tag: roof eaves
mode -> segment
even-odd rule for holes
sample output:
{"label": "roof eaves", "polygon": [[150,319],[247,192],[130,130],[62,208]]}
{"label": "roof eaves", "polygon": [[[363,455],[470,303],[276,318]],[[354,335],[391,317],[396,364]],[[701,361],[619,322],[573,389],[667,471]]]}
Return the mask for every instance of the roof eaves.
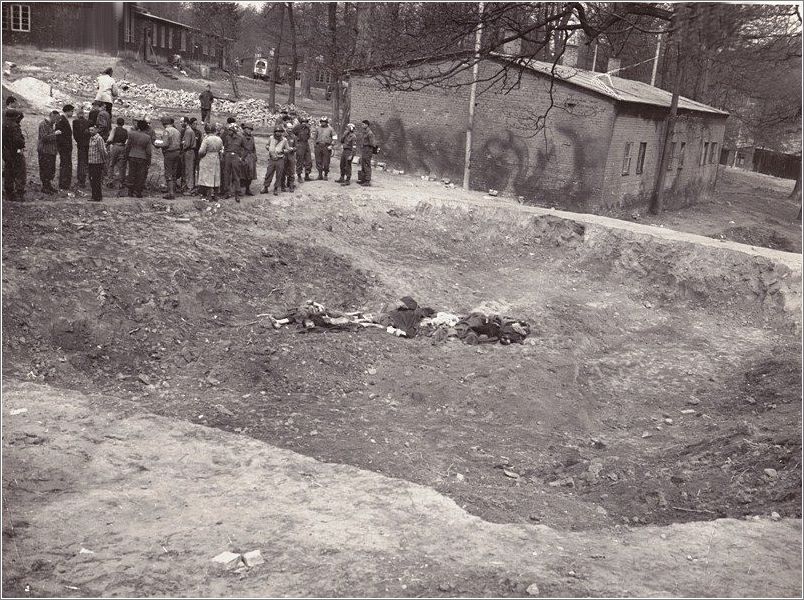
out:
{"label": "roof eaves", "polygon": [[149,12],[145,9],[136,6],[132,8],[142,16],[151,19],[178,26],[187,29],[202,33],[226,40],[227,41],[234,41],[234,38],[231,38],[213,33],[207,33],[196,27],[159,16]]}

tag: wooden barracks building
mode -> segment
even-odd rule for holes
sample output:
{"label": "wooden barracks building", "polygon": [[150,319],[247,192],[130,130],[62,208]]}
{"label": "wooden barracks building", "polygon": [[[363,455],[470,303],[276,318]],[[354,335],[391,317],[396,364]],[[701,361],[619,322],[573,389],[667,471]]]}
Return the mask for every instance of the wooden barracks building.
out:
{"label": "wooden barracks building", "polygon": [[[507,80],[514,83],[504,88],[502,82],[480,85],[476,101],[471,153],[470,188],[478,190],[498,189],[523,198],[525,202],[581,212],[615,214],[648,208],[656,185],[665,125],[672,94],[644,83],[564,65],[556,66],[556,78],[551,86],[551,62],[528,61],[518,79],[518,67],[502,53],[480,63],[479,81],[489,82],[502,65],[515,68]],[[351,115],[371,120],[380,140],[384,159],[391,167],[463,181],[470,86],[428,87],[420,91],[389,91],[374,78],[354,75],[351,79]],[[682,97],[666,178],[666,206],[688,205],[714,188],[728,113]],[[421,69],[445,72],[445,62],[433,61]],[[537,128],[539,116],[547,114],[545,129]],[[468,70],[457,77],[469,78]]]}
{"label": "wooden barracks building", "polygon": [[167,19],[149,13],[141,2],[40,2],[20,3],[2,2],[3,45],[29,45],[39,48],[56,48],[103,53],[118,56],[128,55],[152,62],[166,63],[171,56],[180,55],[183,61],[225,68],[223,47],[232,40],[204,32],[192,26]]}

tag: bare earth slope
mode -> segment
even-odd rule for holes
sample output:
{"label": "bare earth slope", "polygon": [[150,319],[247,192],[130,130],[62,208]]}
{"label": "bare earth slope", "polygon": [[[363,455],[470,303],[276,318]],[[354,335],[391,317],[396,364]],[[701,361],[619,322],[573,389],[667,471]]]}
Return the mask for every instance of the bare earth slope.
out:
{"label": "bare earth slope", "polygon": [[[122,414],[106,412],[102,400],[31,383],[7,387],[4,400],[4,573],[6,594],[61,596],[416,596],[520,596],[534,582],[544,596],[739,596],[792,597],[801,595],[800,520],[725,520],[613,531],[558,532],[543,525],[494,525],[464,512],[452,501],[425,487],[342,465],[321,462],[238,435],[129,410]],[[227,549],[242,552],[259,548],[267,562],[241,575],[220,571],[209,559]],[[11,416],[20,407],[28,412]]]}

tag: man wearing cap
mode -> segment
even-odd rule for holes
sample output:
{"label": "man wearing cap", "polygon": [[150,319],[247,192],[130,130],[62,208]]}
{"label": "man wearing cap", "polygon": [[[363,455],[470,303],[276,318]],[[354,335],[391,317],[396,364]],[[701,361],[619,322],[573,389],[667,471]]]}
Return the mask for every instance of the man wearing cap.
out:
{"label": "man wearing cap", "polygon": [[370,122],[363,119],[362,124],[363,129],[362,134],[361,157],[361,169],[362,177],[357,183],[366,186],[371,186],[371,162],[373,155],[377,152],[376,139],[374,134],[370,127]]}
{"label": "man wearing cap", "polygon": [[79,187],[84,187],[86,183],[88,159],[88,151],[90,136],[89,131],[90,123],[86,117],[85,109],[80,107],[72,124],[73,132],[73,137],[76,143],[77,155],[77,159],[76,180]]}
{"label": "man wearing cap", "polygon": [[211,91],[211,87],[208,83],[207,89],[202,92],[199,97],[201,112],[201,120],[205,123],[209,123],[212,104],[215,98]]}
{"label": "man wearing cap", "polygon": [[196,134],[188,119],[185,117],[181,140],[181,152],[183,159],[183,173],[182,190],[188,193],[194,189],[195,185],[196,138]]}
{"label": "man wearing cap", "polygon": [[243,157],[241,175],[241,184],[245,189],[245,195],[252,196],[253,194],[250,188],[251,183],[256,177],[256,150],[255,141],[253,135],[253,125],[244,122],[241,126],[243,137],[243,147],[245,153]]}
{"label": "man wearing cap", "polygon": [[228,132],[223,140],[224,145],[223,152],[223,161],[222,186],[221,190],[224,195],[224,199],[230,198],[233,187],[235,201],[240,203],[240,181],[242,173],[242,159],[245,155],[244,139],[235,122],[231,122],[227,127]]}
{"label": "man wearing cap", "polygon": [[[113,98],[118,96],[118,90],[115,81],[112,76],[113,72],[113,68],[106,68],[97,79],[96,88],[98,89],[95,100],[102,102],[111,118],[113,102]],[[103,136],[103,131],[98,131]]]}
{"label": "man wearing cap", "polygon": [[297,143],[297,139],[293,131],[291,120],[286,120],[284,134],[288,144],[288,152],[286,153],[285,160],[282,191],[286,188],[290,191],[295,191],[296,160]]}
{"label": "man wearing cap", "polygon": [[322,115],[319,125],[313,133],[313,138],[315,145],[315,156],[316,166],[318,173],[318,180],[327,179],[330,165],[330,161],[332,150],[332,146],[336,138],[334,130],[329,124],[328,117]]}
{"label": "man wearing cap", "polygon": [[5,112],[3,123],[2,136],[3,168],[4,191],[7,199],[11,201],[23,201],[26,181],[26,165],[24,152],[25,146],[25,138],[22,132],[20,124],[24,114],[19,110],[9,107]]}
{"label": "man wearing cap", "polygon": [[57,145],[59,157],[59,189],[64,190],[69,190],[72,179],[72,155],[73,141],[72,130],[70,120],[73,116],[74,106],[70,104],[66,104],[63,108],[62,114],[56,123],[55,130],[61,132],[57,139]]}
{"label": "man wearing cap", "polygon": [[297,125],[294,126],[293,132],[297,139],[296,154],[296,170],[298,182],[302,182],[302,173],[304,173],[304,181],[310,181],[310,174],[312,167],[312,155],[310,147],[310,140],[311,132],[308,118],[302,117]]}
{"label": "man wearing cap", "polygon": [[266,171],[263,188],[261,193],[268,193],[271,180],[275,175],[274,190],[273,195],[278,195],[284,175],[284,169],[285,155],[287,151],[287,140],[284,136],[284,130],[280,127],[275,127],[273,136],[266,146],[269,153],[269,164]]}
{"label": "man wearing cap", "polygon": [[89,128],[90,138],[88,152],[88,172],[92,195],[91,200],[99,203],[102,199],[102,190],[103,172],[108,156],[105,143],[103,138],[99,133],[98,128],[92,126]]}
{"label": "man wearing cap", "polygon": [[279,127],[283,128],[284,132],[285,122],[285,117],[289,117],[288,110],[283,108],[280,111],[274,121],[274,128]]}
{"label": "man wearing cap", "polygon": [[54,125],[59,118],[59,112],[54,110],[40,124],[38,130],[38,143],[37,147],[40,178],[42,185],[42,190],[47,193],[52,193],[56,192],[52,185],[52,180],[55,174],[56,156],[58,152],[57,140],[61,132],[54,129]]}
{"label": "man wearing cap", "polygon": [[163,153],[164,175],[167,189],[167,193],[162,197],[165,199],[174,199],[176,188],[175,181],[177,165],[179,160],[181,143],[180,135],[174,124],[174,119],[170,117],[162,117],[161,122],[165,128],[160,139],[156,140],[154,144],[162,149]]}
{"label": "man wearing cap", "polygon": [[195,134],[195,151],[194,174],[194,181],[196,185],[196,192],[198,189],[198,174],[200,158],[199,152],[204,135],[204,131],[199,124],[197,118],[191,116],[190,121],[190,125],[193,129]]}
{"label": "man wearing cap", "polygon": [[355,128],[355,124],[349,123],[346,127],[342,141],[342,150],[340,162],[340,177],[336,182],[346,185],[350,185],[352,169],[352,160],[354,156],[357,140],[356,136],[354,132]]}

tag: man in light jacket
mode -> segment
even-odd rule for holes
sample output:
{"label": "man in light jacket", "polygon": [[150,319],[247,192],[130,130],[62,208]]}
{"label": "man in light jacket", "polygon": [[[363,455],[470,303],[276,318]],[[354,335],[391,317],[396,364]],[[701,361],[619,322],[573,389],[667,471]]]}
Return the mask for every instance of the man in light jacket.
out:
{"label": "man in light jacket", "polygon": [[110,118],[112,114],[113,99],[118,96],[118,91],[115,80],[112,78],[113,68],[107,68],[98,76],[96,86],[98,91],[94,100],[102,102],[105,106]]}

